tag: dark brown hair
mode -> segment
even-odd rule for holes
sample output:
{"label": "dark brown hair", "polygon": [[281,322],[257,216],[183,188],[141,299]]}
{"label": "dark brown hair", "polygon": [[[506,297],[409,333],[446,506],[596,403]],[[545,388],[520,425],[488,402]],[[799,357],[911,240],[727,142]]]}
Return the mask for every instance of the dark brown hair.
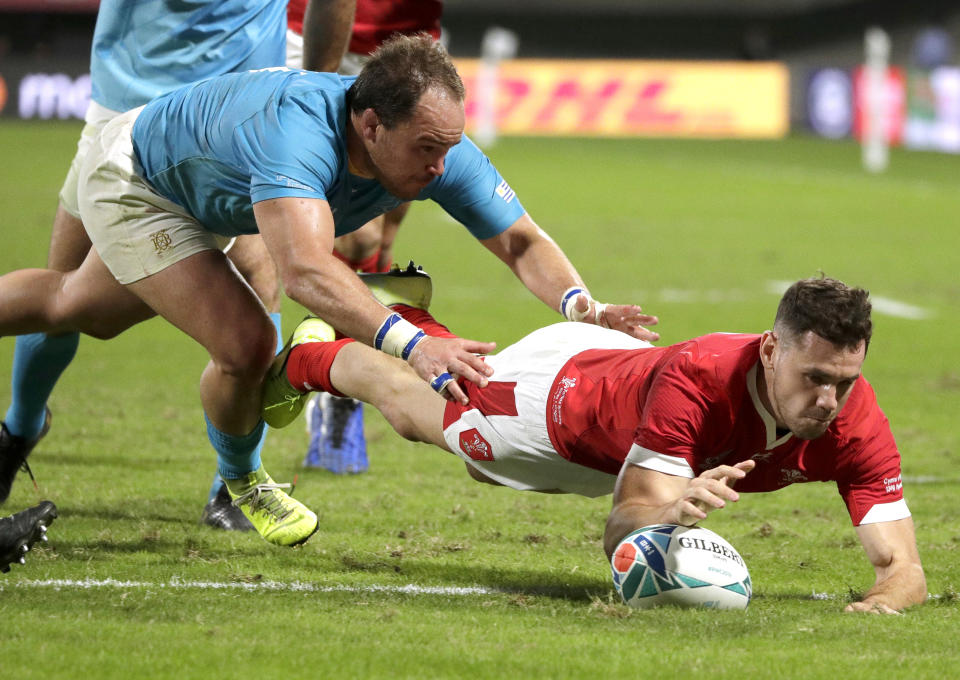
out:
{"label": "dark brown hair", "polygon": [[410,119],[421,96],[430,88],[441,89],[459,101],[463,101],[465,94],[464,86],[448,54],[441,44],[427,34],[423,33],[413,36],[397,35],[382,43],[372,55],[348,91],[347,102],[352,113],[358,114],[367,109],[373,109],[386,128],[391,128]]}
{"label": "dark brown hair", "polygon": [[801,280],[791,285],[780,301],[773,330],[787,343],[811,331],[839,348],[856,349],[862,340],[868,347],[872,335],[871,306],[868,291],[861,288],[852,288],[840,281],[821,275],[821,277]]}

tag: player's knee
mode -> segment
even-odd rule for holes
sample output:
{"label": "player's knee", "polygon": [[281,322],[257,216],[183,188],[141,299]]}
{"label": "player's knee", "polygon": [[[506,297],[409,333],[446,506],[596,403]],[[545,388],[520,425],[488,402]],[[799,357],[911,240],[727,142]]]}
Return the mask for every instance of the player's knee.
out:
{"label": "player's knee", "polygon": [[354,262],[359,262],[372,256],[381,248],[382,234],[382,227],[380,217],[355,231],[335,239],[334,244],[336,251],[348,260]]}
{"label": "player's knee", "polygon": [[419,430],[404,408],[395,402],[377,405],[378,409],[398,435],[409,441],[418,442],[425,441]]}
{"label": "player's knee", "polygon": [[240,332],[226,332],[211,353],[212,359],[222,373],[239,378],[256,381],[262,378],[274,358],[277,342],[275,329],[267,316],[264,321]]}
{"label": "player's knee", "polygon": [[108,320],[93,320],[80,324],[75,324],[82,328],[82,332],[87,335],[96,339],[103,340],[109,340],[115,338],[128,328],[128,326],[113,323]]}

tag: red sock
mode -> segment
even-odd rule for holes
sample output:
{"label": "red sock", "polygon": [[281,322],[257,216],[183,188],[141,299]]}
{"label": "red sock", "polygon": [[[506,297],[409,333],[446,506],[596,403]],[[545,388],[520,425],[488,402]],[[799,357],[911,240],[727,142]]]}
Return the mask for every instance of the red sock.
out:
{"label": "red sock", "polygon": [[398,313],[407,321],[419,327],[429,336],[445,338],[455,338],[459,337],[454,334],[445,326],[437,321],[428,311],[413,307],[401,304],[396,304],[391,306],[392,310]]}
{"label": "red sock", "polygon": [[374,254],[366,258],[358,260],[350,259],[340,253],[336,250],[332,251],[335,256],[353,270],[366,273],[373,273],[389,271],[389,263],[384,270],[377,267],[380,254],[380,248]]}
{"label": "red sock", "polygon": [[344,346],[355,341],[349,338],[345,338],[331,342],[309,342],[298,345],[291,350],[286,365],[287,378],[294,387],[302,392],[313,391],[323,391],[338,396],[346,396],[334,388],[330,381],[330,369],[337,354]]}

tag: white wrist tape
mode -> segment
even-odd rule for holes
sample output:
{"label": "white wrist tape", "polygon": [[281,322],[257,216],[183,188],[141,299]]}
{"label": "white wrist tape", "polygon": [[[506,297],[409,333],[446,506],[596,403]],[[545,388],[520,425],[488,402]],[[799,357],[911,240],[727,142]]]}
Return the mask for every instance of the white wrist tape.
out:
{"label": "white wrist tape", "polygon": [[[586,296],[588,301],[592,299],[588,291],[584,287],[575,286],[566,290],[561,297],[560,310],[561,314],[569,321],[582,321],[587,312],[578,312],[575,308],[575,303],[578,296],[582,294]],[[587,310],[589,312],[589,304]]]}
{"label": "white wrist tape", "polygon": [[[589,314],[592,308],[595,312],[594,319],[595,324],[606,328],[610,327],[608,322],[604,316],[607,304],[597,302],[592,298],[587,290],[581,287],[572,287],[566,290],[562,296],[560,309],[562,314],[570,321],[577,322],[583,321]],[[588,303],[586,310],[582,312],[578,311],[575,304],[576,298],[581,294],[587,297]]]}
{"label": "white wrist tape", "polygon": [[415,346],[426,336],[423,330],[405,320],[398,313],[392,313],[383,323],[376,333],[374,340],[374,346],[379,350],[396,357],[406,360]]}
{"label": "white wrist tape", "polygon": [[601,303],[594,301],[590,301],[595,310],[595,324],[605,328],[610,328],[609,322],[607,320],[604,315],[607,305],[606,303]]}

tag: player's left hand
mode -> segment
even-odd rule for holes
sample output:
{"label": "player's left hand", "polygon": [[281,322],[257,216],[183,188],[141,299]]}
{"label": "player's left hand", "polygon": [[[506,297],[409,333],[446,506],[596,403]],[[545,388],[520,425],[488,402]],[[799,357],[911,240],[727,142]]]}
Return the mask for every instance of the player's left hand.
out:
{"label": "player's left hand", "polygon": [[867,602],[861,601],[849,604],[845,607],[844,612],[862,612],[874,614],[886,614],[899,615],[902,613],[884,604],[877,602]]}
{"label": "player's left hand", "polygon": [[598,303],[584,295],[580,295],[575,302],[575,308],[578,313],[584,314],[582,321],[617,330],[642,340],[652,342],[659,340],[659,334],[644,327],[646,326],[657,325],[658,317],[643,313],[641,307],[636,305],[626,305],[604,304]]}

